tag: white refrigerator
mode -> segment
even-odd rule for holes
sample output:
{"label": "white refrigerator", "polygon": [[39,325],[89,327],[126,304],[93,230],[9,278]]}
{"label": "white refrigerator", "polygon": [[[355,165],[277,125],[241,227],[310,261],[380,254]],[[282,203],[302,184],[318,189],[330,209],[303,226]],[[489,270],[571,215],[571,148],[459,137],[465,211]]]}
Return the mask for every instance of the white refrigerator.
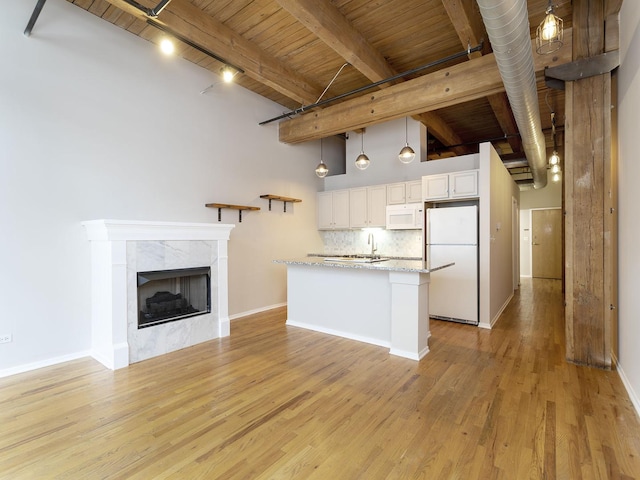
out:
{"label": "white refrigerator", "polygon": [[425,253],[427,261],[434,265],[455,261],[455,265],[431,273],[429,289],[429,315],[434,318],[477,325],[479,317],[478,250],[478,206],[466,206],[431,208],[426,210],[425,238],[426,244]]}

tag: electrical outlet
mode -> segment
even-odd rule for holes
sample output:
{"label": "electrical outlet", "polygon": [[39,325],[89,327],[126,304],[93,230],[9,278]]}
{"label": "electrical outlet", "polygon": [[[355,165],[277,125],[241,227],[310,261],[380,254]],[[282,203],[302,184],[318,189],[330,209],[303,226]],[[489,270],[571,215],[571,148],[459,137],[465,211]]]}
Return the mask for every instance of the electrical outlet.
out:
{"label": "electrical outlet", "polygon": [[4,335],[0,335],[0,343],[8,343],[12,341],[12,335],[10,334],[2,334]]}

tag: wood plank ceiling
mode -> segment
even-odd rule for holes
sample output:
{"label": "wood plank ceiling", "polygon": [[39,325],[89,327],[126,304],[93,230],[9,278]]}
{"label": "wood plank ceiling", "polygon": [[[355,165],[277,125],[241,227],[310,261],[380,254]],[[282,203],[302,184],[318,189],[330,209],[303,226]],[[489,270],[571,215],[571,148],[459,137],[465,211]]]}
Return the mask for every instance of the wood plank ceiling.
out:
{"label": "wood plank ceiling", "polygon": [[[397,84],[469,62],[469,69],[462,69],[461,89],[476,87],[479,94],[454,96],[447,101],[424,107],[398,96],[395,109],[385,118],[349,118],[345,124],[352,130],[392,118],[410,115],[426,124],[428,133],[428,155],[431,159],[476,152],[479,142],[490,140],[504,159],[524,157],[518,131],[507,99],[501,88],[487,87],[487,91],[478,90],[477,86],[483,79],[480,57],[489,55],[491,50],[477,4],[471,0],[174,0],[168,3],[151,25],[141,9],[157,7],[158,0],[129,0],[67,0],[71,3],[157,45],[167,35],[162,29],[170,29],[188,42],[177,42],[176,54],[212,72],[212,82],[216,81],[224,64],[188,44],[192,44],[212,53],[244,71],[233,79],[236,83],[291,110],[315,103],[341,67],[348,63],[324,95],[324,100],[462,52],[485,41],[483,50],[399,79]],[[558,138],[561,142],[564,122],[564,91],[547,89],[542,74],[538,73],[538,92],[540,113],[548,150],[552,150],[551,111],[555,112]],[[544,16],[548,0],[528,0],[528,8],[531,37]],[[288,124],[286,134],[281,123],[281,140],[293,143],[320,138],[334,133],[315,126],[313,134],[297,136]],[[571,0],[556,0],[554,12],[562,18],[570,40],[572,9]],[[555,54],[536,60],[537,64],[563,63],[572,59]],[[394,84],[386,84],[359,94],[365,96],[389,88]],[[297,119],[313,114],[317,109],[301,114]],[[353,102],[356,94],[340,101]]]}

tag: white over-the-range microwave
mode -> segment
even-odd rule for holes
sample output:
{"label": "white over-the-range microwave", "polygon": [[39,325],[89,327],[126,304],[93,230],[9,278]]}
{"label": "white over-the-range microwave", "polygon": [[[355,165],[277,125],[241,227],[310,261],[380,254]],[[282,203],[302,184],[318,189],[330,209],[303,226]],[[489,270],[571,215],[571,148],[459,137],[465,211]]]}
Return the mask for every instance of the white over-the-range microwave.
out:
{"label": "white over-the-range microwave", "polygon": [[423,203],[409,203],[407,204],[388,205],[386,208],[386,229],[422,229],[424,218]]}

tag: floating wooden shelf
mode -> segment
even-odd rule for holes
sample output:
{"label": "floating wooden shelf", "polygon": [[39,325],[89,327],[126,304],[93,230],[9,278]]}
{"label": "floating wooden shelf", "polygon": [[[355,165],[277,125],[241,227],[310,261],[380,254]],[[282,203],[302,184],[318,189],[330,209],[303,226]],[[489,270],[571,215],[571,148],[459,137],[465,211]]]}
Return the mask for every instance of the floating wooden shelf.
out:
{"label": "floating wooden shelf", "polygon": [[282,201],[284,204],[284,212],[286,212],[286,206],[287,202],[292,203],[298,203],[303,201],[300,199],[269,194],[264,194],[266,195],[261,195],[260,198],[268,199],[269,201],[269,209],[271,212],[271,204],[272,200]]}
{"label": "floating wooden shelf", "polygon": [[218,221],[221,221],[221,209],[231,209],[239,211],[239,222],[242,222],[242,210],[260,210],[260,207],[249,206],[235,205],[231,204],[215,203],[209,203],[204,206],[211,208],[218,208]]}

